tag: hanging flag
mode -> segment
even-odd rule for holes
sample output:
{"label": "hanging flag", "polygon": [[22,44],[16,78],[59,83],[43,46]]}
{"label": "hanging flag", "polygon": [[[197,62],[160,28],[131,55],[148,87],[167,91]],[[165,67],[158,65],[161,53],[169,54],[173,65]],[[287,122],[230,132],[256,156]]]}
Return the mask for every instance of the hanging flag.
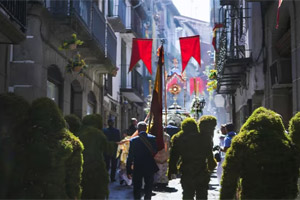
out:
{"label": "hanging flag", "polygon": [[276,29],[280,28],[279,27],[279,18],[280,8],[283,1],[284,0],[279,0],[278,3],[277,16],[276,25]]}
{"label": "hanging flag", "polygon": [[214,28],[213,29],[213,35],[212,44],[215,50],[216,51],[217,51],[216,44],[216,33],[217,29],[224,27],[223,26],[223,24],[215,24]]}
{"label": "hanging flag", "polygon": [[162,67],[164,63],[164,52],[163,47],[162,45],[159,49],[159,60],[158,62],[156,75],[153,92],[151,105],[150,112],[150,117],[149,126],[151,123],[152,117],[153,119],[153,125],[150,131],[155,135],[156,135],[156,139],[158,151],[164,148],[163,134],[162,113],[163,104],[162,99],[162,78],[163,76]]}
{"label": "hanging flag", "polygon": [[143,39],[133,38],[132,45],[132,51],[130,64],[129,71],[129,73],[140,59],[143,61],[147,68],[150,74],[152,74],[152,69],[151,65],[152,59],[152,39]]}
{"label": "hanging flag", "polygon": [[187,64],[191,57],[195,57],[194,58],[199,64],[201,67],[201,61],[200,42],[200,37],[198,34],[197,36],[185,37],[183,37],[179,38],[180,42],[181,53],[182,61],[182,73],[185,69]]}
{"label": "hanging flag", "polygon": [[194,77],[196,78],[192,77],[194,78],[190,78],[190,95],[192,95],[195,90],[196,95],[197,94],[203,94],[206,84],[205,81],[204,81],[199,77]]}
{"label": "hanging flag", "polygon": [[194,91],[194,81],[195,83],[194,78],[190,78],[190,95],[192,95]]}

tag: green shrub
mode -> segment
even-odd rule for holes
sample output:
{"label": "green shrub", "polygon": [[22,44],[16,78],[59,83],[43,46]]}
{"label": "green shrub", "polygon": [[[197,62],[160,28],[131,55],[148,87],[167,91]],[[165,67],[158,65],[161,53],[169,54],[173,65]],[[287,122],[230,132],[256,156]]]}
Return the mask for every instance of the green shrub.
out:
{"label": "green shrub", "polygon": [[27,164],[28,162],[26,177],[25,181],[26,185],[23,196],[27,198],[63,199],[71,198],[76,199],[80,198],[80,184],[83,160],[82,157],[83,146],[79,139],[66,129],[66,124],[61,112],[55,103],[55,102],[47,98],[41,98],[34,101],[32,104],[30,113],[32,130],[29,136],[29,140],[27,146]]}
{"label": "green shrub", "polygon": [[0,94],[0,173],[0,198],[3,199],[12,198],[16,198],[19,192],[23,187],[22,183],[24,171],[23,167],[25,162],[21,162],[24,157],[24,143],[23,136],[28,133],[28,128],[26,126],[28,122],[28,113],[30,105],[25,99],[19,96],[12,93],[6,94]]}
{"label": "green shrub", "polygon": [[67,115],[66,114],[65,119],[68,125],[70,131],[77,136],[81,126],[81,121],[79,117],[73,114],[69,114],[71,115]]}
{"label": "green shrub", "polygon": [[240,133],[234,137],[231,145],[226,154],[225,161],[223,165],[223,178],[222,176],[220,199],[231,199],[235,196],[238,182],[240,183],[242,189],[240,193],[242,199],[291,199],[296,197],[297,191],[298,166],[297,155],[298,155],[290,141],[285,135],[284,128],[280,115],[270,110],[263,108],[257,108],[242,127]]}
{"label": "green shrub", "polygon": [[108,188],[109,180],[109,176],[105,164],[103,154],[108,148],[108,142],[106,137],[102,131],[102,117],[98,114],[92,114],[84,117],[83,121],[83,125],[79,133],[79,137],[85,147],[83,152],[84,162],[83,169],[82,190],[82,199],[103,199],[108,198],[109,192]]}

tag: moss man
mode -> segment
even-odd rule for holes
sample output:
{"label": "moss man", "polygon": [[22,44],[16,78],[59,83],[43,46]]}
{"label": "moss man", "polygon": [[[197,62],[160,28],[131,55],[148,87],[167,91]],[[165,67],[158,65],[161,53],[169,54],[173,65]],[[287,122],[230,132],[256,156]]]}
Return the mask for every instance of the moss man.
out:
{"label": "moss man", "polygon": [[234,138],[231,146],[227,151],[223,168],[223,175],[221,183],[222,188],[220,194],[220,199],[233,199],[236,194],[236,189],[239,182],[241,189],[239,196],[243,199],[292,199],[296,197],[297,193],[297,182],[299,166],[297,160],[297,154],[294,147],[285,134],[281,117],[276,113],[262,107],[255,110],[253,113],[242,127],[240,133]]}
{"label": "moss man", "polygon": [[203,136],[205,134],[199,134],[197,124],[195,120],[191,118],[186,118],[182,123],[182,130],[173,136],[171,142],[171,148],[170,155],[168,175],[170,179],[172,174],[178,174],[177,165],[180,159],[182,162],[180,167],[180,171],[182,174],[181,180],[181,184],[183,189],[183,199],[193,199],[196,192],[196,199],[207,199],[208,184],[210,177],[209,171],[215,169],[216,163],[213,158],[212,148],[211,143],[206,141]]}
{"label": "moss man", "polygon": [[[299,112],[290,120],[289,125],[289,135],[293,143],[296,145],[298,153],[299,155],[300,149],[300,112]],[[298,188],[300,184],[300,178],[298,178]],[[300,196],[299,196],[300,194],[298,194],[297,198],[298,200]],[[298,157],[299,159],[299,156]]]}
{"label": "moss man", "polygon": [[47,98],[41,98],[33,101],[30,112],[31,127],[32,129],[28,137],[27,145],[28,161],[27,170],[25,179],[26,185],[24,192],[24,198],[55,199],[76,199],[80,198],[81,190],[80,184],[82,169],[82,154],[83,146],[79,139],[72,134],[66,127],[66,123],[61,112],[55,103],[55,102]]}
{"label": "moss man", "polygon": [[79,137],[85,147],[83,154],[84,158],[83,174],[82,185],[83,189],[82,196],[83,199],[107,199],[109,194],[108,186],[109,182],[109,177],[106,168],[104,160],[103,153],[106,152],[110,145],[109,144],[106,137],[102,131],[102,117],[98,114],[92,114],[84,117],[82,123],[83,126],[79,132]]}
{"label": "moss man", "polygon": [[8,94],[0,94],[0,199],[19,198],[19,193],[23,186],[22,181],[23,179],[24,167],[22,164],[26,163],[24,154],[25,142],[23,138],[24,135],[28,134],[28,125],[27,127],[28,120],[28,116],[30,105],[25,99],[20,96],[10,93]]}

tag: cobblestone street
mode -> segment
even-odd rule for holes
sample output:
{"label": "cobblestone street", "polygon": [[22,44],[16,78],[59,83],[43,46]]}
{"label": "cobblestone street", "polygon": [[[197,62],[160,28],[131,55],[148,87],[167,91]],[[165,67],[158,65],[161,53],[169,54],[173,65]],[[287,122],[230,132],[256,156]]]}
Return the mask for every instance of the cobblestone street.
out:
{"label": "cobblestone street", "polygon": [[[152,193],[156,194],[151,198],[154,200],[163,200],[168,199],[173,200],[178,199],[182,199],[182,190],[179,177],[178,179],[171,180],[169,183],[168,187],[173,188],[174,188],[178,191],[174,192],[159,192],[155,191]],[[121,186],[118,181],[115,182],[110,184],[109,189],[110,187],[110,192],[109,199],[113,200],[116,199],[133,199],[133,195],[132,193],[133,187],[131,186]],[[211,177],[211,180],[209,185],[208,198],[210,200],[214,200],[219,199],[219,186],[216,175],[214,172]]]}

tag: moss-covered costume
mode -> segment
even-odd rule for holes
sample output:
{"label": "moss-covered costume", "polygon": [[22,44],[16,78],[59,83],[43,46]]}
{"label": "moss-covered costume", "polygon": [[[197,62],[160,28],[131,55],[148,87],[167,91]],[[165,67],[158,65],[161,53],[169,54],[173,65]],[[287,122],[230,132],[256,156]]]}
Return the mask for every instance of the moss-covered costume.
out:
{"label": "moss-covered costume", "polygon": [[211,143],[205,141],[202,136],[198,131],[197,123],[194,119],[190,118],[186,118],[182,123],[182,131],[180,131],[172,137],[171,146],[168,175],[169,177],[173,174],[178,174],[177,165],[180,158],[182,162],[180,167],[180,171],[182,174],[181,183],[183,190],[183,199],[193,199],[196,192],[196,198],[201,199],[207,199],[208,182],[210,178],[209,170],[213,170],[216,164],[213,158]]}
{"label": "moss-covered costume", "polygon": [[0,199],[19,198],[19,193],[23,188],[24,163],[25,163],[24,149],[26,146],[24,145],[25,141],[23,137],[24,135],[28,134],[28,113],[30,108],[30,104],[23,98],[14,94],[11,93],[7,94],[0,94]]}
{"label": "moss-covered costume", "polygon": [[81,121],[79,117],[74,114],[69,114],[71,115],[67,115],[64,117],[67,123],[68,127],[68,128],[74,135],[78,136],[78,133],[80,129],[82,124],[81,125]]}
{"label": "moss-covered costume", "polygon": [[[289,135],[292,141],[296,146],[299,154],[300,150],[300,112],[299,112],[290,120],[289,125]],[[300,186],[300,178],[298,178],[298,189]],[[298,193],[297,199],[300,199],[300,194]],[[300,159],[299,156],[298,158]]]}
{"label": "moss-covered costume", "polygon": [[222,188],[220,194],[220,199],[233,199],[236,193],[237,184],[241,184],[241,191],[239,195],[243,199],[292,199],[296,197],[297,193],[297,182],[299,166],[297,160],[297,155],[295,148],[285,134],[283,124],[280,116],[274,112],[261,107],[255,110],[243,126],[239,134],[233,139],[231,147],[227,151],[223,168],[223,175],[221,183]]}
{"label": "moss-covered costume", "polygon": [[82,154],[83,146],[79,139],[72,134],[66,127],[66,123],[61,112],[55,103],[55,102],[47,98],[41,98],[34,101],[32,104],[30,113],[31,125],[32,130],[28,136],[27,147],[27,168],[25,180],[26,186],[24,192],[24,197],[27,198],[52,199],[80,199],[81,189],[80,185],[83,159],[82,158]]}
{"label": "moss-covered costume", "polygon": [[104,160],[103,154],[107,149],[109,145],[106,137],[102,131],[102,117],[98,114],[94,114],[85,116],[82,122],[82,127],[79,133],[79,137],[85,147],[84,152],[83,150],[84,162],[83,170],[82,189],[83,189],[82,196],[83,199],[103,199],[108,198],[109,192],[108,188],[109,180],[108,172],[107,172]]}

